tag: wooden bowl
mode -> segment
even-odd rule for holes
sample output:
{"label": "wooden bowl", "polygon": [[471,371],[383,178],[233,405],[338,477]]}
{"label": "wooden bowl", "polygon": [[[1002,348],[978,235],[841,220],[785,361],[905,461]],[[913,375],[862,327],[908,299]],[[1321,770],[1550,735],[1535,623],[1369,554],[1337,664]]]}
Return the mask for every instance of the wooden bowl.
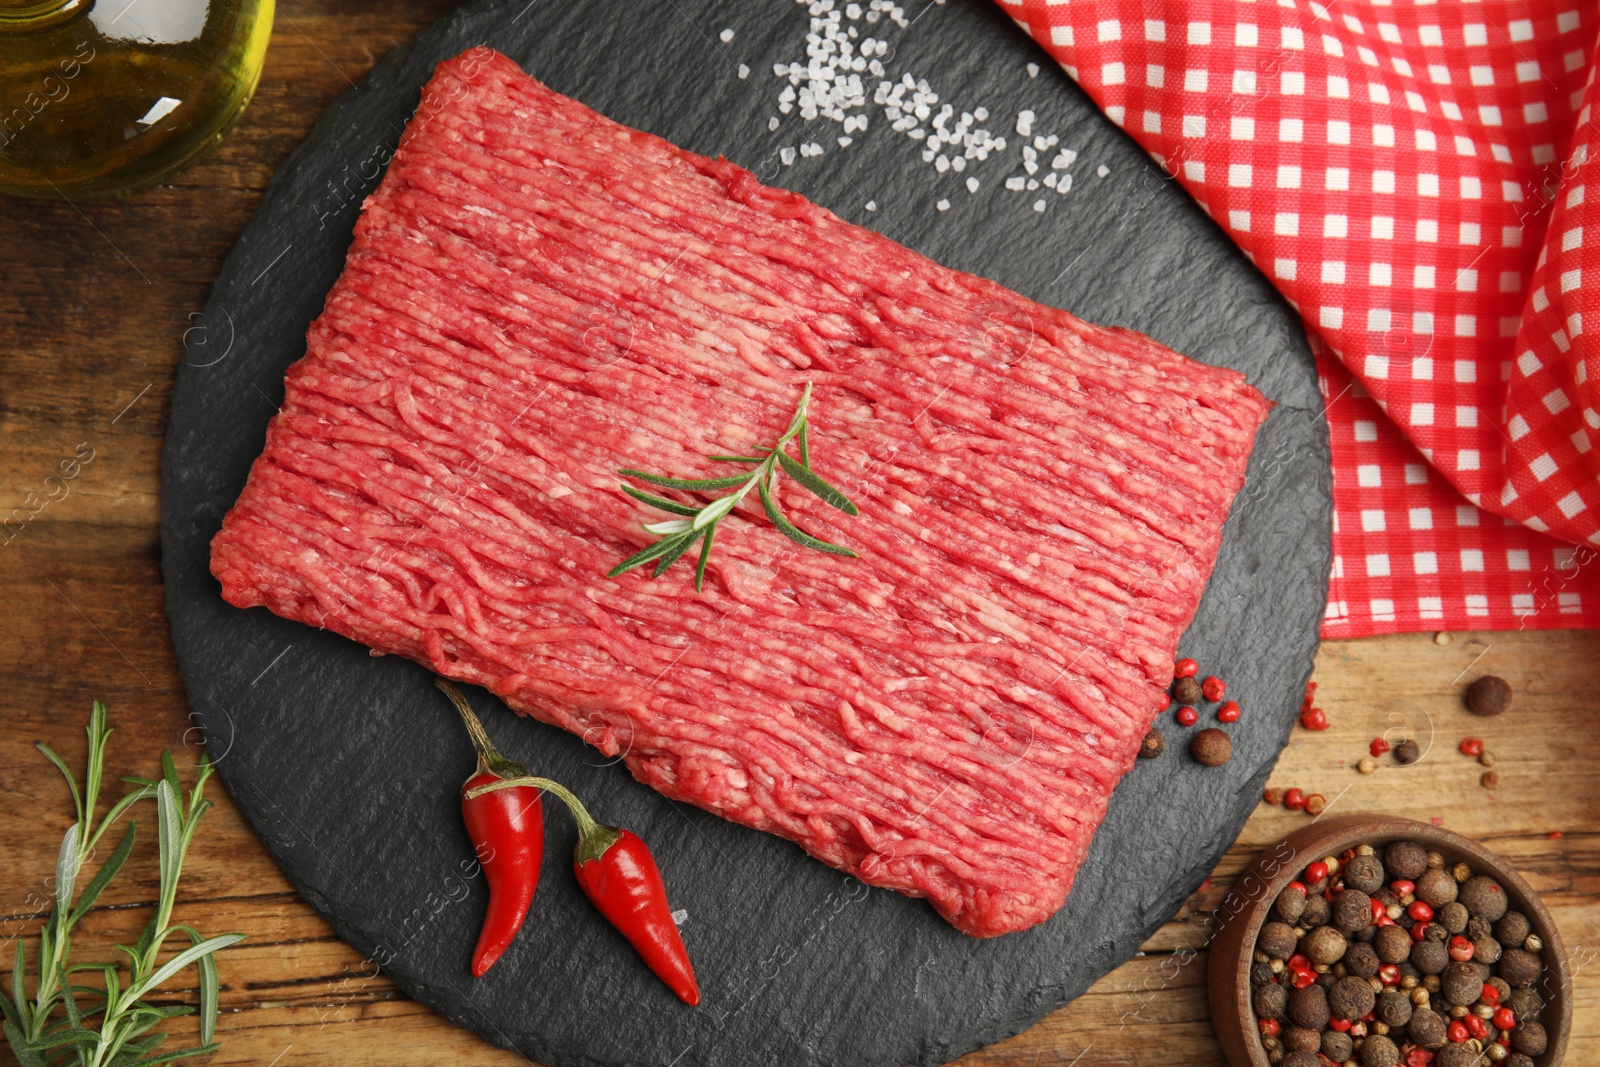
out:
{"label": "wooden bowl", "polygon": [[1239,876],[1219,911],[1219,925],[1211,943],[1208,970],[1208,996],[1215,1029],[1231,1067],[1270,1067],[1253,1013],[1249,972],[1258,935],[1278,894],[1313,861],[1365,843],[1380,847],[1398,839],[1410,839],[1445,856],[1447,864],[1466,862],[1476,872],[1494,877],[1506,891],[1510,908],[1524,913],[1545,947],[1540,955],[1547,968],[1540,992],[1547,1004],[1539,1020],[1548,1033],[1547,1051],[1535,1061],[1542,1067],[1557,1067],[1563,1059],[1571,1028],[1572,981],[1564,945],[1551,917],[1534,890],[1506,861],[1476,842],[1441,827],[1400,818],[1365,815],[1351,815],[1319,821],[1266,848]]}

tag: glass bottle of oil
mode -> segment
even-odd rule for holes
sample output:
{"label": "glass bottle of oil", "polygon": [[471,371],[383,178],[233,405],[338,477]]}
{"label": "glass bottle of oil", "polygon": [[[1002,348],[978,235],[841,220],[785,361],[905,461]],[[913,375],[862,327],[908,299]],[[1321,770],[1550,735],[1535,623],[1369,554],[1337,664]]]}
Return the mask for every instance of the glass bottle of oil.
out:
{"label": "glass bottle of oil", "polygon": [[160,182],[216,145],[240,117],[258,82],[272,22],[274,0],[0,0],[0,194],[76,198],[127,194]]}

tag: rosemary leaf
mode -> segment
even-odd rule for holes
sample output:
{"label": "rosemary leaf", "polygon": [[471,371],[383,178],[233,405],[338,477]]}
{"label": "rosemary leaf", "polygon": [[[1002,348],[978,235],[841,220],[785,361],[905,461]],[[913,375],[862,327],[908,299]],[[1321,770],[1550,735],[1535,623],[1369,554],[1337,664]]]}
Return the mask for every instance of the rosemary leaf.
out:
{"label": "rosemary leaf", "polygon": [[802,546],[831,554],[854,558],[858,555],[850,549],[815,537],[794,526],[779,510],[771,494],[767,482],[763,481],[758,486],[761,502],[768,516],[780,532]]}
{"label": "rosemary leaf", "polygon": [[67,926],[72,927],[90,909],[106,886],[124,864],[132,850],[136,836],[136,824],[130,822],[122,838],[113,853],[104,863],[80,896],[77,905],[68,913]]}
{"label": "rosemary leaf", "polygon": [[713,455],[706,458],[709,460],[719,462],[760,463],[765,462],[767,456],[718,455]]}
{"label": "rosemary leaf", "polygon": [[608,573],[607,577],[615,577],[641,566],[658,558],[673,550],[678,540],[686,540],[695,533],[691,531],[652,544],[626,560]]}
{"label": "rosemary leaf", "polygon": [[625,484],[620,485],[624,492],[636,499],[658,509],[674,514],[691,517],[698,514],[699,508],[674,501],[647,493]]}
{"label": "rosemary leaf", "polygon": [[707,530],[704,539],[695,572],[695,587],[697,593],[701,591],[709,557],[716,531],[714,526]]}
{"label": "rosemary leaf", "polygon": [[660,536],[667,536],[679,534],[692,528],[691,522],[687,519],[675,519],[658,522],[643,524],[643,529],[650,533]]}
{"label": "rosemary leaf", "polygon": [[52,917],[57,924],[61,924],[70,913],[74,890],[79,869],[80,856],[79,847],[81,824],[74,823],[66,830],[59,850],[56,871],[56,907]]}
{"label": "rosemary leaf", "polygon": [[699,531],[695,536],[679,540],[676,546],[659,560],[652,573],[652,577],[659,577],[690,548],[706,531]]}
{"label": "rosemary leaf", "polygon": [[808,468],[790,458],[786,454],[778,453],[778,460],[784,471],[796,481],[831,506],[852,516],[859,516],[859,508],[846,496]]}
{"label": "rosemary leaf", "polygon": [[719,520],[728,514],[742,499],[743,494],[742,493],[721,498],[706,506],[692,522],[694,529],[700,529]]}
{"label": "rosemary leaf", "polygon": [[619,474],[641,480],[661,487],[692,491],[705,491],[730,488],[742,485],[747,479],[748,475],[736,475],[722,478],[700,479],[676,479],[624,467]]}
{"label": "rosemary leaf", "polygon": [[809,447],[809,425],[808,423],[801,428],[797,441],[802,465],[809,470],[811,465]]}

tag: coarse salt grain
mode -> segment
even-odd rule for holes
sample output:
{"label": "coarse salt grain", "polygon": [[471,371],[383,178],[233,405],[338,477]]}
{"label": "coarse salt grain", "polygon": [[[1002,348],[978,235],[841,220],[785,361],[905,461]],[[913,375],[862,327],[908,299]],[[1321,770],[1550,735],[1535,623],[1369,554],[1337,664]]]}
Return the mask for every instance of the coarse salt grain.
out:
{"label": "coarse salt grain", "polygon": [[[836,0],[796,0],[807,12],[811,23],[804,39],[805,59],[774,64],[774,75],[783,81],[776,109],[785,116],[797,110],[804,121],[832,120],[843,128],[835,140],[840,149],[848,148],[868,125],[867,107],[879,107],[893,130],[924,146],[920,157],[940,174],[961,174],[991,158],[1002,158],[1008,141],[983,126],[991,116],[987,106],[960,111],[953,102],[942,100],[927,79],[906,70],[890,81],[877,57],[888,56],[891,44],[880,29],[864,36],[854,23],[877,24],[880,15],[903,30],[911,25],[904,8],[888,0],[836,5]],[[1034,135],[1035,111],[1026,108],[1017,113],[1016,125],[1025,173],[1005,179],[1006,190],[1040,190],[1041,154],[1058,146],[1058,135]],[[1049,163],[1052,171],[1064,171],[1078,156],[1066,148]],[[799,145],[798,155],[804,159],[825,154],[821,144],[814,141]],[[1063,174],[1043,184],[1062,193],[1071,186],[1071,177]],[[794,147],[779,152],[786,166],[797,156]],[[860,75],[866,69],[876,81],[870,91]],[[980,179],[966,178],[969,194],[981,187]],[[1027,65],[1029,77],[1037,77],[1040,67],[1032,63]],[[776,133],[782,123],[772,116],[768,129]],[[732,28],[723,31],[725,42],[732,40]],[[1045,202],[1040,200],[1034,210],[1043,212]],[[741,78],[748,72],[741,64]]]}
{"label": "coarse salt grain", "polygon": [[946,199],[942,199],[937,202],[936,209],[942,212],[947,211],[950,207],[950,201]]}
{"label": "coarse salt grain", "polygon": [[1046,201],[1042,199],[1034,201],[1033,210],[1041,213],[1046,210]]}
{"label": "coarse salt grain", "polygon": [[750,69],[748,65],[741,63],[738,68],[738,78],[742,80],[748,79],[750,73]]}
{"label": "coarse salt grain", "polygon": [[1097,168],[1096,173],[1098,177],[1103,178],[1109,175],[1110,171],[1108,167],[1102,165]]}
{"label": "coarse salt grain", "polygon": [[719,35],[720,39],[724,44],[731,43],[735,36],[735,31],[730,28],[724,28]]}
{"label": "coarse salt grain", "polygon": [[865,211],[874,212],[877,210],[876,200],[869,200],[865,206]]}

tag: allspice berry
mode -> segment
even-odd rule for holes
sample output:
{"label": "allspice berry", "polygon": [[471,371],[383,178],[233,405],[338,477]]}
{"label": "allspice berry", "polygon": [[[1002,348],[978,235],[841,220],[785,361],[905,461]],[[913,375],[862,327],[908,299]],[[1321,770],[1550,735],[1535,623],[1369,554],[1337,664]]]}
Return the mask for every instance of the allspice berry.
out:
{"label": "allspice berry", "polygon": [[1390,879],[1405,879],[1415,881],[1428,869],[1427,850],[1415,841],[1407,840],[1401,840],[1390,843],[1384,850],[1384,865]]}
{"label": "allspice berry", "polygon": [[1512,948],[1504,951],[1497,967],[1498,975],[1514,990],[1533,985],[1540,977],[1543,967],[1538,956],[1521,948]]}
{"label": "allspice berry", "polygon": [[1452,1005],[1470,1006],[1479,998],[1484,980],[1477,967],[1470,962],[1453,961],[1440,973],[1441,995]]}
{"label": "allspice berry", "polygon": [[1465,695],[1465,703],[1468,710],[1480,716],[1497,716],[1509,709],[1512,699],[1512,691],[1510,685],[1502,678],[1492,675],[1485,675],[1475,680],[1467,689]]}
{"label": "allspice berry", "polygon": [[1409,949],[1409,960],[1423,976],[1434,976],[1440,974],[1451,961],[1445,943],[1426,939],[1413,945]]}
{"label": "allspice berry", "polygon": [[1436,910],[1435,919],[1436,924],[1441,925],[1451,934],[1459,934],[1466,928],[1469,917],[1464,905],[1454,901]]}
{"label": "allspice berry", "polygon": [[1290,1026],[1282,1032],[1281,1039],[1285,1048],[1292,1052],[1309,1052],[1314,1054],[1320,1047],[1320,1037],[1318,1031],[1296,1026]]}
{"label": "allspice berry", "polygon": [[1458,884],[1450,873],[1442,869],[1428,868],[1415,881],[1415,895],[1436,910],[1458,899]]}
{"label": "allspice berry", "polygon": [[1492,965],[1498,961],[1502,954],[1502,947],[1499,941],[1492,937],[1483,937],[1473,941],[1473,960],[1478,963]]}
{"label": "allspice berry", "polygon": [[1271,921],[1264,924],[1258,936],[1257,947],[1272,959],[1287,959],[1296,952],[1297,938],[1293,928],[1286,923],[1278,921]]}
{"label": "allspice berry", "polygon": [[1343,962],[1346,969],[1346,973],[1361,978],[1369,978],[1376,975],[1380,966],[1379,957],[1371,944],[1356,942],[1350,944],[1344,955]]}
{"label": "allspice berry", "polygon": [[1357,855],[1348,861],[1343,867],[1343,879],[1346,887],[1359,890],[1370,894],[1384,885],[1386,880],[1384,867],[1380,859],[1375,855]]}
{"label": "allspice berry", "polygon": [[1353,1042],[1348,1034],[1329,1029],[1323,1032],[1321,1039],[1321,1054],[1336,1064],[1341,1064],[1350,1059],[1354,1052]]}
{"label": "allspice berry", "polygon": [[1296,886],[1286,886],[1276,898],[1273,909],[1275,915],[1287,923],[1294,924],[1299,920],[1306,907],[1307,895],[1305,891]]}
{"label": "allspice berry", "polygon": [[1256,1017],[1264,1019],[1283,1019],[1288,1001],[1287,989],[1282,985],[1274,983],[1257,988],[1252,1001]]}
{"label": "allspice berry", "polygon": [[1427,1049],[1437,1049],[1446,1042],[1446,1024],[1444,1019],[1436,1012],[1428,1008],[1416,1008],[1407,1026],[1407,1032],[1413,1042]]}
{"label": "allspice berry", "polygon": [[1164,752],[1165,744],[1164,736],[1160,730],[1152,728],[1148,731],[1141,744],[1138,754],[1139,758],[1150,759],[1158,757]]}
{"label": "allspice berry", "polygon": [[1207,728],[1196,734],[1192,739],[1190,745],[1191,754],[1196,761],[1207,766],[1220,766],[1226,764],[1232,756],[1232,740],[1225,731],[1215,728]]}
{"label": "allspice berry", "polygon": [[1492,922],[1499,920],[1507,911],[1508,901],[1504,890],[1498,882],[1486,875],[1473,875],[1460,886],[1458,898],[1472,916],[1480,916]]}
{"label": "allspice berry", "polygon": [[1485,789],[1492,790],[1497,788],[1499,784],[1499,777],[1498,772],[1491,770],[1486,770],[1480,777],[1480,786]]}
{"label": "allspice berry", "polygon": [[1494,937],[1504,945],[1521,945],[1531,931],[1531,925],[1525,914],[1517,911],[1508,911],[1501,919],[1494,924]]}
{"label": "allspice berry", "polygon": [[1198,704],[1204,699],[1202,682],[1199,678],[1192,676],[1178,679],[1173,685],[1172,692],[1175,701],[1180,704],[1193,706]]}
{"label": "allspice berry", "polygon": [[[1302,1049],[1288,1052],[1278,1064],[1277,1067],[1320,1067],[1320,1062],[1315,1051]],[[1286,1037],[1284,1046],[1288,1047],[1288,1041]],[[1313,1033],[1312,1038],[1317,1037]],[[1320,1040],[1317,1046],[1320,1047]]]}
{"label": "allspice berry", "polygon": [[1440,1049],[1434,1061],[1434,1067],[1478,1067],[1482,1060],[1481,1053],[1465,1043],[1451,1043]]}
{"label": "allspice berry", "polygon": [[1327,923],[1330,916],[1331,908],[1327,900],[1319,895],[1308,897],[1305,908],[1299,921],[1299,925],[1308,929],[1321,926]]}
{"label": "allspice berry", "polygon": [[1420,747],[1414,740],[1406,739],[1393,748],[1393,756],[1396,762],[1402,765],[1409,765],[1418,761],[1421,757]]}
{"label": "allspice berry", "polygon": [[1355,889],[1346,889],[1334,898],[1332,915],[1333,923],[1341,932],[1351,934],[1372,923],[1371,897],[1366,893]]}
{"label": "allspice berry", "polygon": [[1399,1049],[1388,1036],[1372,1034],[1365,1039],[1361,1051],[1361,1067],[1395,1067],[1400,1061]]}
{"label": "allspice berry", "polygon": [[1408,994],[1397,989],[1388,989],[1378,996],[1375,1010],[1377,1018],[1391,1028],[1395,1029],[1407,1025],[1413,1013],[1413,1005]]}
{"label": "allspice berry", "polygon": [[1269,963],[1256,963],[1251,966],[1250,973],[1250,981],[1253,988],[1276,983],[1276,974]]}
{"label": "allspice berry", "polygon": [[1321,985],[1312,984],[1302,988],[1296,989],[1289,995],[1286,1012],[1288,1018],[1295,1026],[1317,1031],[1326,1027],[1331,1017],[1328,993]]}
{"label": "allspice berry", "polygon": [[[1511,988],[1509,993],[1502,998],[1502,1003],[1511,1009],[1519,1021],[1525,1023],[1538,1019],[1545,1007],[1543,1000],[1535,989],[1529,987]],[[1504,960],[1500,967],[1504,970]]]}
{"label": "allspice berry", "polygon": [[1356,1020],[1373,1010],[1375,1002],[1375,995],[1368,980],[1350,976],[1335,981],[1326,998],[1327,1006],[1332,1015],[1341,1019]]}
{"label": "allspice berry", "polygon": [[1372,944],[1378,958],[1382,963],[1396,964],[1408,958],[1414,947],[1409,934],[1404,928],[1398,925],[1379,927],[1376,932]]}
{"label": "allspice berry", "polygon": [[1505,1067],[1535,1067],[1534,1061],[1528,1055],[1516,1052],[1512,1052],[1504,1061]]}
{"label": "allspice berry", "polygon": [[1516,1051],[1531,1057],[1543,1054],[1547,1046],[1547,1033],[1540,1023],[1530,1021],[1519,1025],[1511,1031],[1511,1047]]}
{"label": "allspice berry", "polygon": [[1335,963],[1345,954],[1347,946],[1346,938],[1335,928],[1324,925],[1308,932],[1300,944],[1300,949],[1313,964],[1329,966]]}

